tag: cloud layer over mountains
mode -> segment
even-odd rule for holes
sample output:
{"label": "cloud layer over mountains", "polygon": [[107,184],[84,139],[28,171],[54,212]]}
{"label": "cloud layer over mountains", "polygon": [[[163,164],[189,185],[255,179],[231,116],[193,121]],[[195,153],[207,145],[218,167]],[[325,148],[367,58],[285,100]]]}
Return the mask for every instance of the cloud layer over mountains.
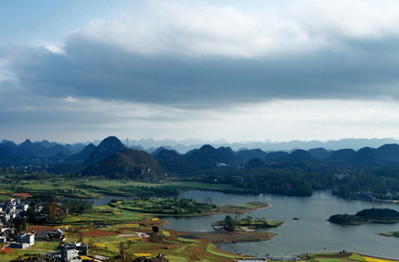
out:
{"label": "cloud layer over mountains", "polygon": [[[325,105],[329,108],[343,100],[359,103],[360,107],[377,102],[375,109],[382,122],[392,121],[391,117],[383,118],[387,108],[378,111],[382,103],[397,107],[399,64],[399,4],[394,1],[298,1],[279,3],[272,1],[255,1],[252,5],[238,2],[172,1],[133,2],[130,9],[120,11],[120,15],[112,19],[91,19],[80,27],[69,31],[63,42],[44,41],[41,47],[0,42],[0,101],[2,105],[0,120],[4,123],[23,126],[35,116],[35,121],[55,130],[64,122],[76,123],[76,129],[84,129],[84,122],[111,132],[110,126],[118,125],[122,129],[125,121],[145,121],[148,130],[153,128],[159,120],[165,122],[165,131],[170,132],[168,126],[177,126],[189,119],[198,125],[204,125],[200,116],[216,110],[216,121],[227,121],[221,116],[237,110],[246,111],[253,115],[259,107],[270,108],[275,101],[303,101],[303,105],[285,112],[281,117],[286,117],[293,111],[305,119],[309,118],[306,109],[311,101],[317,101],[319,107]],[[353,121],[341,115],[341,123]],[[278,114],[287,109],[282,106],[274,112]],[[33,123],[31,129],[41,129]],[[216,139],[225,137],[222,133]]]}

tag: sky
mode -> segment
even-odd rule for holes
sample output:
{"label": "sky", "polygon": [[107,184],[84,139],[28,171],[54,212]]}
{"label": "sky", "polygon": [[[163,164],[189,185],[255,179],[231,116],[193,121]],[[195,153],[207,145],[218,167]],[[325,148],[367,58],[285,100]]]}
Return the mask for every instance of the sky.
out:
{"label": "sky", "polygon": [[231,143],[243,141],[337,140],[344,138],[399,138],[399,1],[339,0],[256,0],[168,1],[76,0],[62,1],[2,0],[0,6],[0,139],[12,140],[18,143],[28,139],[35,141],[46,140],[68,143],[102,139],[111,135],[124,139],[183,139],[225,140]]}

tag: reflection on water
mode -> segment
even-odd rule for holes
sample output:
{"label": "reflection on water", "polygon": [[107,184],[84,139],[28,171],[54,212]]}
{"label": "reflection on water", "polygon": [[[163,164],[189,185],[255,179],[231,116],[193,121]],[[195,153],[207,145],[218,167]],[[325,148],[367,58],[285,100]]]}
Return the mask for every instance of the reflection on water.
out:
{"label": "reflection on water", "polygon": [[124,200],[129,198],[121,196],[106,195],[99,198],[91,199],[85,199],[88,201],[92,202],[94,207],[101,206],[105,205],[113,200]]}
{"label": "reflection on water", "polygon": [[[291,197],[271,195],[234,195],[208,191],[199,191],[194,190],[183,192],[180,197],[192,198],[202,202],[205,198],[210,197],[215,205],[236,204],[242,204],[252,201],[261,201],[271,203],[269,208],[253,211],[249,214],[241,215],[242,218],[250,215],[254,217],[265,217],[270,219],[281,220],[285,222],[282,226],[267,230],[279,234],[271,240],[260,242],[234,243],[218,245],[221,249],[232,252],[240,252],[260,256],[267,254],[274,256],[291,256],[296,254],[318,252],[339,251],[343,250],[388,258],[399,258],[399,239],[379,236],[375,233],[394,231],[399,231],[399,224],[370,224],[355,226],[342,226],[330,223],[325,220],[334,214],[343,213],[353,214],[365,208],[390,208],[399,211],[399,206],[394,204],[374,202],[356,201],[350,201],[332,196],[330,192],[317,192],[311,197]],[[210,224],[215,221],[222,220],[226,215],[220,214],[190,218],[166,218],[170,223],[163,228],[182,231],[203,232],[212,231]]]}

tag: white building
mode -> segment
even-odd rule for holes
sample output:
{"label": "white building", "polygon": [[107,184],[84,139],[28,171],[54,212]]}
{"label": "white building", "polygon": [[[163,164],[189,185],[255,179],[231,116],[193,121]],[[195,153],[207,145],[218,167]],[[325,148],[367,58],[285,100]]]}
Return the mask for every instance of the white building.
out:
{"label": "white building", "polygon": [[29,244],[27,245],[31,246],[35,244],[35,238],[33,234],[25,233],[26,234],[21,234],[17,236],[17,242],[23,244]]}
{"label": "white building", "polygon": [[4,236],[0,236],[0,243],[6,243],[6,237]]}
{"label": "white building", "polygon": [[79,250],[74,246],[65,246],[61,247],[61,257],[62,261],[67,262],[81,262],[82,260],[79,256]]}

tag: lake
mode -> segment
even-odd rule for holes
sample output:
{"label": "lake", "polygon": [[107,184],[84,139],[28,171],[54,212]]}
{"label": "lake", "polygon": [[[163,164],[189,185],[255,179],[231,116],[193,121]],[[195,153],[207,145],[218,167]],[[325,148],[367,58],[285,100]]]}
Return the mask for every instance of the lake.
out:
{"label": "lake", "polygon": [[[248,214],[241,215],[241,217],[252,216],[284,221],[284,224],[277,228],[268,229],[269,232],[279,233],[272,240],[259,242],[231,243],[217,245],[220,249],[231,252],[240,252],[255,256],[290,257],[294,255],[306,253],[347,251],[388,258],[399,258],[399,238],[385,237],[375,234],[382,232],[399,231],[399,224],[368,224],[353,226],[343,226],[330,223],[326,221],[331,215],[344,213],[353,214],[363,209],[370,208],[390,208],[399,211],[399,206],[395,204],[341,199],[331,195],[329,191],[316,192],[310,197],[289,197],[265,194],[261,195],[242,195],[226,194],[217,192],[193,190],[182,192],[179,197],[192,198],[203,203],[205,198],[210,197],[215,205],[236,204],[244,204],[251,201],[269,202],[271,207],[254,211]],[[201,232],[212,231],[210,223],[224,219],[225,215],[221,214],[215,214],[206,216],[187,218],[166,218],[170,223],[163,228],[189,232]],[[294,216],[300,220],[293,220]]]}

